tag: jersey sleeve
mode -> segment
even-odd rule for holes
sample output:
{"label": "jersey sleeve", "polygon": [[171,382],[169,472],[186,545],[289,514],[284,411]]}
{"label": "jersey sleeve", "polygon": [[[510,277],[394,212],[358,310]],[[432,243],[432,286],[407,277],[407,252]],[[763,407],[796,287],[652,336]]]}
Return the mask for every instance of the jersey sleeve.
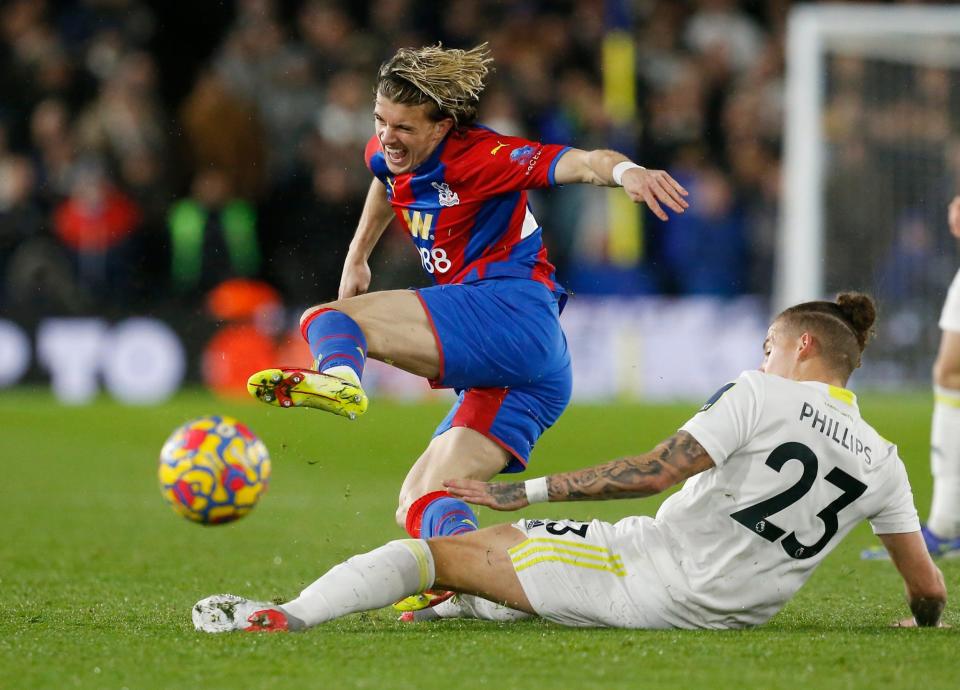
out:
{"label": "jersey sleeve", "polygon": [[556,144],[544,144],[517,137],[493,135],[482,138],[472,147],[463,167],[464,177],[468,179],[474,193],[482,199],[502,194],[530,189],[544,188],[555,185],[555,170],[557,162],[570,147]]}
{"label": "jersey sleeve", "polygon": [[920,530],[920,523],[907,473],[903,463],[896,452],[896,447],[892,447],[891,452],[895,457],[890,458],[891,470],[881,490],[886,494],[883,506],[876,514],[868,517],[874,534],[908,533]]}
{"label": "jersey sleeve", "polygon": [[379,141],[376,135],[372,135],[365,148],[364,157],[366,165],[375,176],[382,181],[384,181],[388,172]]}
{"label": "jersey sleeve", "polygon": [[758,426],[763,403],[763,387],[758,375],[753,377],[753,372],[744,372],[734,381],[720,388],[691,419],[680,428],[694,437],[707,452],[719,468],[732,454],[746,444]]}

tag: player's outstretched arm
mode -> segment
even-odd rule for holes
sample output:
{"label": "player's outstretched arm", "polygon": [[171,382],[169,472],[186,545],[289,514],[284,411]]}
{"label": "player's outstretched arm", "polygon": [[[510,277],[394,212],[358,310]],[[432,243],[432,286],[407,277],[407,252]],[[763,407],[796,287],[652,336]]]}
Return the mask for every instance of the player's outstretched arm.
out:
{"label": "player's outstretched arm", "polygon": [[946,603],[946,589],[943,575],[933,562],[926,547],[920,531],[907,533],[878,535],[904,581],[907,601],[914,618],[900,621],[899,625],[905,627],[920,626],[925,627],[938,626]]}
{"label": "player's outstretched arm", "polygon": [[386,194],[386,189],[382,182],[374,178],[368,192],[355,235],[351,242],[344,264],[338,296],[339,300],[366,293],[371,280],[371,273],[368,262],[369,256],[393,217],[393,212]]}
{"label": "player's outstretched arm", "polygon": [[[601,465],[571,472],[556,474],[526,482],[502,482],[492,483],[460,479],[444,481],[444,485],[451,494],[472,503],[500,510],[517,510],[539,500],[558,501],[596,500],[646,497],[660,492],[714,466],[714,462],[704,448],[687,432],[679,431],[646,454],[612,461]],[[529,496],[527,489],[545,481],[545,494]]]}
{"label": "player's outstretched arm", "polygon": [[557,184],[581,183],[612,187],[622,186],[626,194],[636,203],[644,202],[660,220],[667,220],[668,216],[660,205],[664,205],[677,213],[682,213],[689,205],[684,198],[689,192],[663,170],[649,170],[633,163],[622,154],[608,150],[596,150],[588,151],[572,149],[562,155],[557,163],[553,178]]}

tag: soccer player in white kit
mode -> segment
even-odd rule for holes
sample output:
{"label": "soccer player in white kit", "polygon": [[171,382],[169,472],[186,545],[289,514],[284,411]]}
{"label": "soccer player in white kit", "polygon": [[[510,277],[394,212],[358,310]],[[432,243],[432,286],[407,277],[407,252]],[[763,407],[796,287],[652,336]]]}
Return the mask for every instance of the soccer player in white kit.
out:
{"label": "soccer player in white kit", "polygon": [[[938,326],[942,331],[941,342],[933,369],[934,407],[931,430],[931,469],[934,479],[931,509],[927,524],[923,526],[923,534],[929,551],[936,556],[960,556],[960,270],[949,288]],[[948,210],[948,222],[951,233],[960,239],[960,195],[952,200]]]}
{"label": "soccer player in white kit", "polygon": [[679,431],[649,452],[590,468],[522,482],[447,481],[448,491],[471,502],[500,510],[515,510],[534,502],[645,497],[687,480],[682,489],[663,503],[655,518],[631,516],[614,524],[599,521],[525,520],[454,537],[395,541],[334,567],[290,602],[278,606],[230,595],[209,596],[193,607],[195,627],[208,632],[300,630],[350,613],[381,607],[432,586],[463,593],[435,608],[428,616],[472,616],[505,621],[534,614],[565,625],[640,628],[738,628],[764,623],[784,605],[839,542],[860,520],[869,520],[903,578],[912,615],[903,625],[938,626],[946,600],[945,581],[926,550],[906,473],[896,449],[860,417],[855,395],[843,386],[859,362],[875,318],[874,305],[868,296],[846,293],[833,302],[810,302],[787,309],[769,326],[761,370],[746,372],[719,390]]}

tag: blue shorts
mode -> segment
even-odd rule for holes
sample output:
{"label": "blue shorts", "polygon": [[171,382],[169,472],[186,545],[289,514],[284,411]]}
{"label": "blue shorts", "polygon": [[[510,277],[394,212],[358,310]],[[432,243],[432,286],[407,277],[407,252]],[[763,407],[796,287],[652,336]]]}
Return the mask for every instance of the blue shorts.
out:
{"label": "blue shorts", "polygon": [[440,352],[440,375],[430,383],[435,387],[450,387],[459,391],[459,398],[435,432],[436,437],[456,425],[474,429],[497,443],[513,456],[503,472],[520,472],[525,468],[534,445],[542,433],[556,422],[569,402],[572,389],[571,363],[565,336],[560,326],[557,297],[545,286],[529,279],[496,278],[465,284],[436,286],[416,291],[430,319]]}

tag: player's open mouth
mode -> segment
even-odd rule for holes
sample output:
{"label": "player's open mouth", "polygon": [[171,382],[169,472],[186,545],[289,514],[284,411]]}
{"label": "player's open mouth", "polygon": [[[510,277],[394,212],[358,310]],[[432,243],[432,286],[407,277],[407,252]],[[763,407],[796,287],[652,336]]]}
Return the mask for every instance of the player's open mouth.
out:
{"label": "player's open mouth", "polygon": [[402,164],[405,160],[408,152],[404,149],[398,149],[384,146],[384,152],[389,162],[398,165]]}

